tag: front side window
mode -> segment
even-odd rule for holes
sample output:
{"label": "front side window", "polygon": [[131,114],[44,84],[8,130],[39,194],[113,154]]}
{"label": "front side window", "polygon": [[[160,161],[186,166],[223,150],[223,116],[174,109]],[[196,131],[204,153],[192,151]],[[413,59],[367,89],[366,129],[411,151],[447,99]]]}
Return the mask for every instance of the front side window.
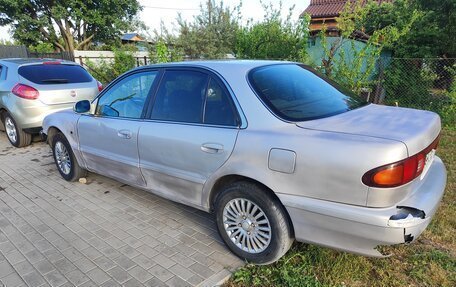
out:
{"label": "front side window", "polygon": [[208,75],[204,73],[196,71],[176,71],[173,70],[165,72],[156,96],[150,119],[167,121],[193,123],[203,123],[203,106],[206,95],[206,90],[208,82]]}
{"label": "front side window", "polygon": [[255,69],[249,73],[249,80],[254,90],[270,110],[279,117],[285,120],[292,121],[303,121],[323,118],[346,112],[364,105],[368,104],[352,93],[341,88],[319,76],[314,72],[303,66],[295,64],[276,64]]}
{"label": "front side window", "polygon": [[154,71],[142,72],[131,75],[118,82],[99,98],[96,111],[96,115],[102,116],[117,117],[140,119],[148,96],[158,73],[159,72]]}

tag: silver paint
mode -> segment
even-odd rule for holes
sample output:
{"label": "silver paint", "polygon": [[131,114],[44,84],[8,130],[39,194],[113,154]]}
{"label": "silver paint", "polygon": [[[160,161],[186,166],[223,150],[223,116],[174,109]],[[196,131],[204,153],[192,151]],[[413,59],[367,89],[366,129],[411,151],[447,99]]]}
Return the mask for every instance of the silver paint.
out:
{"label": "silver paint", "polygon": [[[426,175],[400,187],[384,189],[370,188],[362,183],[361,178],[370,169],[404,159],[428,146],[440,132],[440,119],[435,113],[408,109],[370,105],[325,119],[295,123],[282,121],[273,115],[260,101],[248,84],[246,78],[249,70],[259,66],[281,63],[270,61],[211,61],[156,65],[163,68],[181,66],[208,69],[220,75],[232,94],[242,120],[240,128],[231,128],[142,120],[98,118],[88,115],[78,115],[70,111],[60,112],[46,117],[43,126],[44,133],[50,135],[58,128],[67,137],[80,165],[168,198],[210,212],[217,190],[213,187],[226,178],[246,178],[259,182],[275,193],[285,207],[292,221],[297,240],[309,242],[366,255],[380,256],[374,249],[376,245],[404,243],[404,234],[411,234],[416,238],[425,228],[434,214],[444,190],[446,177],[445,168],[437,156],[431,164]],[[388,225],[389,218],[399,212],[398,204],[423,210],[427,216],[416,225],[396,229]],[[131,131],[131,138],[126,139],[119,136],[125,130]],[[91,114],[96,105],[94,100]],[[291,152],[296,154],[293,161]]]}

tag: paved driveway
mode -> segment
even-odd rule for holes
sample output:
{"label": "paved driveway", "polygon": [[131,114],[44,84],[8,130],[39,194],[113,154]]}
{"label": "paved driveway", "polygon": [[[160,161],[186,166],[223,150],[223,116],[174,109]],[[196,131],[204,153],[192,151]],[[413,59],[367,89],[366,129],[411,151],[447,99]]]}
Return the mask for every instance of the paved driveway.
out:
{"label": "paved driveway", "polygon": [[229,270],[241,266],[242,262],[228,251],[217,233],[215,224],[211,216],[205,213],[161,198],[99,175],[89,174],[87,184],[65,182],[59,175],[54,164],[50,148],[41,141],[23,149],[15,149],[9,145],[4,132],[0,132],[0,276],[1,286],[119,286],[187,286],[194,285],[209,286],[229,275]]}

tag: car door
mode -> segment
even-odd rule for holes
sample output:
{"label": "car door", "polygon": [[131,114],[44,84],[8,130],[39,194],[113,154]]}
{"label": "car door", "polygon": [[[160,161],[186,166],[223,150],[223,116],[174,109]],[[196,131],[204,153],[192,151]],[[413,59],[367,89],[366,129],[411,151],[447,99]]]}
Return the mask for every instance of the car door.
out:
{"label": "car door", "polygon": [[159,72],[155,71],[144,71],[131,74],[119,80],[98,98],[97,106],[94,115],[82,115],[78,123],[78,132],[80,148],[88,170],[124,181],[136,186],[146,186],[139,168],[139,158],[137,146],[138,142],[138,133],[144,113],[144,108]]}
{"label": "car door", "polygon": [[201,206],[201,195],[203,186],[206,181],[229,157],[234,147],[238,132],[238,128],[240,120],[230,95],[219,80],[202,71],[186,69],[177,70],[167,69],[164,74],[157,91],[150,112],[149,120],[141,123],[138,144],[141,170],[145,178],[147,187],[164,196],[183,203],[197,206]]}

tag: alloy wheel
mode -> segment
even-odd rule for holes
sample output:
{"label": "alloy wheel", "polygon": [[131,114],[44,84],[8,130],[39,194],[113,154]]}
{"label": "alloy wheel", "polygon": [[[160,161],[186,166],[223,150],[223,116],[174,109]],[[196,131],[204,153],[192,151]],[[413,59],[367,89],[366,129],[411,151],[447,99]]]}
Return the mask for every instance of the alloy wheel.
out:
{"label": "alloy wheel", "polygon": [[5,119],[5,126],[6,132],[8,137],[11,142],[16,143],[17,141],[17,132],[16,127],[12,119],[8,116]]}
{"label": "alloy wheel", "polygon": [[237,247],[246,252],[253,254],[263,252],[269,245],[271,241],[272,231],[269,220],[263,210],[253,202],[247,199],[241,198],[234,198],[225,205],[223,212],[223,220],[225,231],[230,239]]}
{"label": "alloy wheel", "polygon": [[60,171],[66,175],[68,175],[71,171],[71,162],[69,153],[67,149],[63,143],[59,141],[55,144],[55,155],[58,168],[59,167]]}

